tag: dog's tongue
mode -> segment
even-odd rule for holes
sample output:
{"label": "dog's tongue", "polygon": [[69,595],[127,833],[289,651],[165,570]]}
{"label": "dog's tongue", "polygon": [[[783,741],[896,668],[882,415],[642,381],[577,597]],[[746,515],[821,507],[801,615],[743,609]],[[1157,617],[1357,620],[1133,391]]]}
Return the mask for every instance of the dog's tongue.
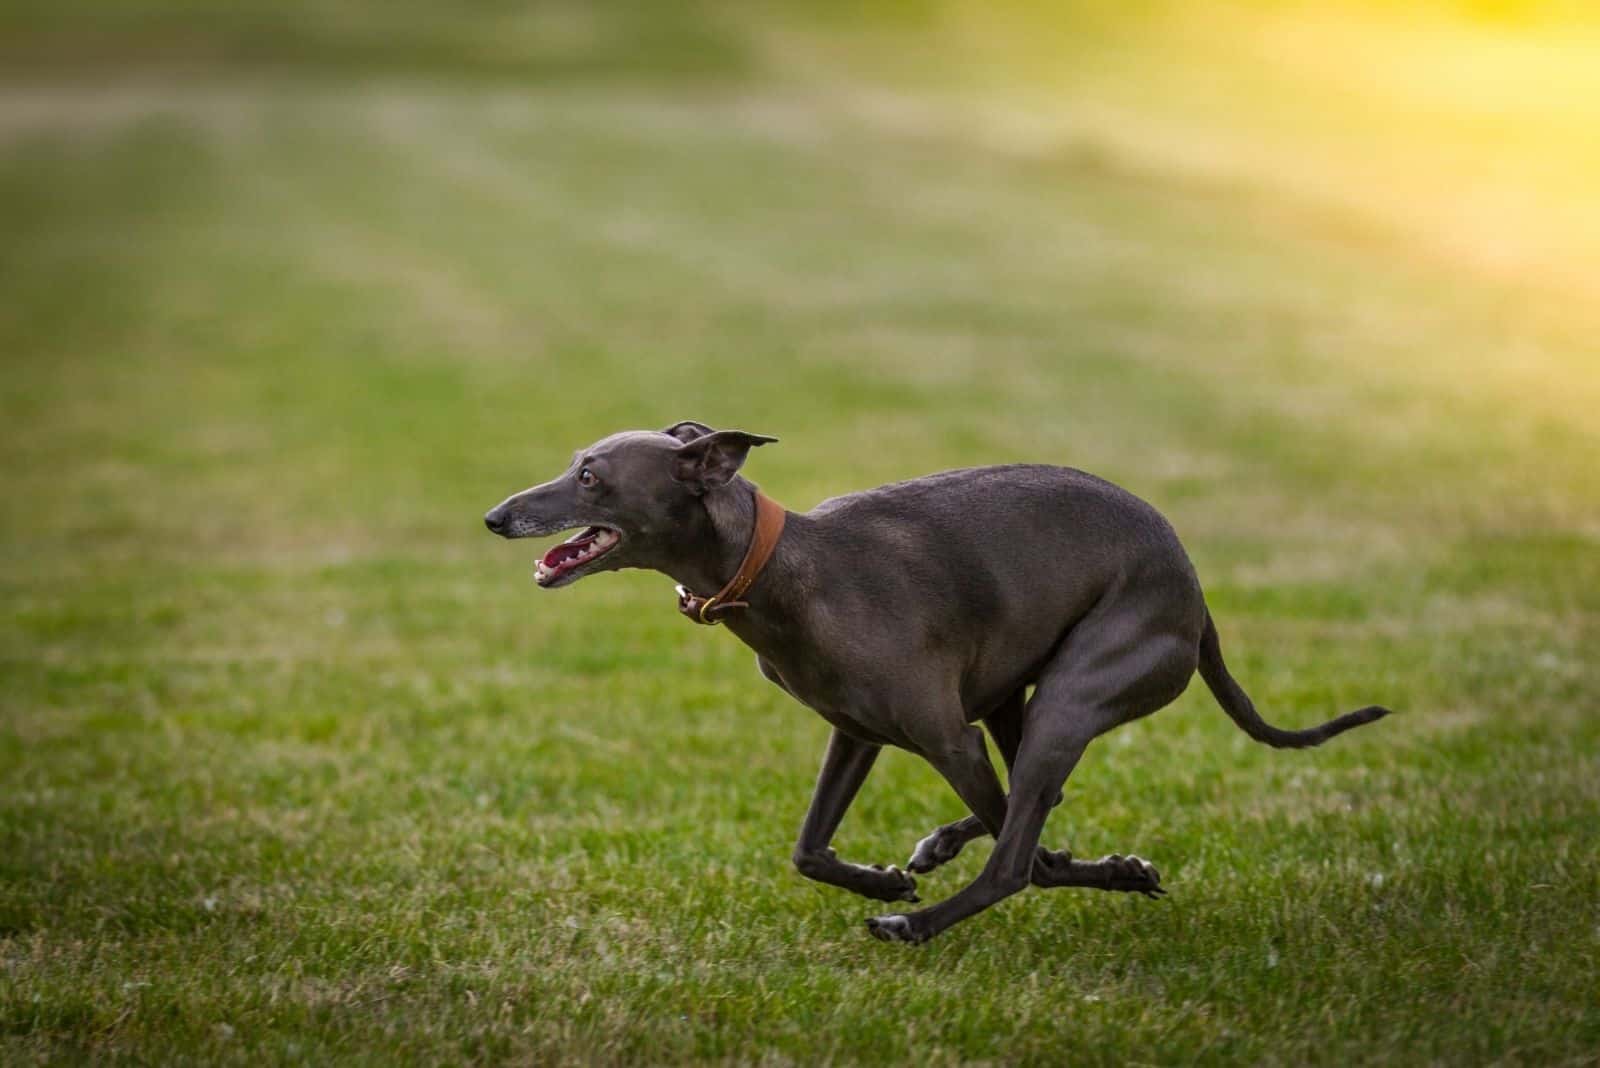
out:
{"label": "dog's tongue", "polygon": [[547,568],[556,568],[564,561],[578,555],[593,542],[600,532],[598,528],[591,527],[579,535],[557,544],[549,550],[542,560]]}

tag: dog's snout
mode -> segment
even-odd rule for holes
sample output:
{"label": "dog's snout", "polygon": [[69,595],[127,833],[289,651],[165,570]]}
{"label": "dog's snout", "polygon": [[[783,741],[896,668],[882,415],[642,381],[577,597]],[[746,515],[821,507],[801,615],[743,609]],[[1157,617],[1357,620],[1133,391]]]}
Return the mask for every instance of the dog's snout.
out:
{"label": "dog's snout", "polygon": [[507,517],[503,509],[497,507],[485,514],[484,519],[486,527],[495,534],[504,535],[507,531]]}

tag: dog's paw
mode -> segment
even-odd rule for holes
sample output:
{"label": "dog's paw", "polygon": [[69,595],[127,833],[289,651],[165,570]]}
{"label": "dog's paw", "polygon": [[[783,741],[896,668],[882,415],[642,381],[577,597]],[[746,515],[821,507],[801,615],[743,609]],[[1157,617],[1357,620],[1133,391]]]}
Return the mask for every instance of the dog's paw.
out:
{"label": "dog's paw", "polygon": [[886,901],[903,901],[916,904],[921,901],[916,891],[917,885],[914,877],[896,866],[873,865],[873,870],[879,872],[884,876],[882,888],[869,895],[876,899]]}
{"label": "dog's paw", "polygon": [[1134,855],[1125,856],[1113,854],[1100,861],[1109,868],[1110,889],[1121,891],[1140,893],[1155,900],[1167,893],[1161,885],[1159,872],[1153,865]]}
{"label": "dog's paw", "polygon": [[951,834],[948,827],[940,827],[918,842],[906,866],[910,871],[920,874],[929,872],[953,859],[961,852],[966,840],[957,834]]}
{"label": "dog's paw", "polygon": [[1115,854],[1093,861],[1075,861],[1067,851],[1054,852],[1039,848],[1034,858],[1031,872],[1033,884],[1042,887],[1062,887],[1077,886],[1113,891],[1139,893],[1151,898],[1159,898],[1166,893],[1160,882],[1160,875],[1155,867],[1138,857]]}
{"label": "dog's paw", "polygon": [[871,935],[880,941],[891,942],[917,943],[925,940],[925,936],[918,933],[915,925],[909,915],[891,914],[866,919],[866,925]]}

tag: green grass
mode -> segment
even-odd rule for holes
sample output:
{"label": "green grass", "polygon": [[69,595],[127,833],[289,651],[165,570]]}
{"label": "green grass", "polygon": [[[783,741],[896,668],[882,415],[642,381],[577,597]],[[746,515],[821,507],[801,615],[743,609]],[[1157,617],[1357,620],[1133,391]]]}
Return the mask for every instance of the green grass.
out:
{"label": "green grass", "polygon": [[[20,81],[0,93],[0,854],[0,1062],[476,1062],[1589,1063],[1600,1049],[1600,661],[1600,542],[1595,315],[1575,302],[1441,263],[1386,227],[1257,188],[1162,172],[1104,145],[1046,154],[994,152],[959,126],[915,126],[789,82],[648,86],[559,79],[537,86],[302,79],[259,72],[242,78]],[[1300,726],[1375,700],[1400,714],[1312,753],[1273,753],[1247,742],[1202,690],[1091,747],[1046,835],[1083,855],[1135,850],[1160,866],[1172,895],[1161,903],[1071,891],[1025,893],[920,948],[873,943],[860,923],[877,905],[804,882],[787,864],[827,729],[761,679],[736,639],[683,624],[661,575],[605,575],[556,594],[532,586],[533,549],[487,536],[480,513],[606,432],[689,417],[781,436],[749,473],[788,506],[947,466],[1017,460],[1069,463],[1116,479],[1164,509],[1196,557],[1233,668],[1271,720]],[[886,755],[843,826],[842,855],[901,863],[918,837],[961,811],[951,791],[913,757]],[[988,849],[980,844],[921,884],[933,900],[975,875]]]}

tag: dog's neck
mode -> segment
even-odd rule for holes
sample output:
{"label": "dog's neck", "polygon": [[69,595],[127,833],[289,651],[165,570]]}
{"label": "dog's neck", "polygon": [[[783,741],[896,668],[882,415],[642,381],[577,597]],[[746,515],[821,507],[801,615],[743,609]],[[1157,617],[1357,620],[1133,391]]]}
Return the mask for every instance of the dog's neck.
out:
{"label": "dog's neck", "polygon": [[661,569],[672,578],[694,592],[708,596],[723,588],[736,572],[751,541],[756,521],[755,486],[743,478],[735,478],[726,485],[700,497],[703,513],[699,518],[702,532],[691,544],[681,547],[671,563]]}
{"label": "dog's neck", "polygon": [[[723,589],[736,573],[750,548],[757,524],[756,486],[742,478],[735,478],[729,484],[702,497],[704,534],[663,571],[695,593],[707,598]],[[784,535],[744,599],[750,601],[752,609],[774,609],[786,598],[793,569],[791,524],[785,524]],[[746,615],[746,610],[737,610],[729,618]]]}

